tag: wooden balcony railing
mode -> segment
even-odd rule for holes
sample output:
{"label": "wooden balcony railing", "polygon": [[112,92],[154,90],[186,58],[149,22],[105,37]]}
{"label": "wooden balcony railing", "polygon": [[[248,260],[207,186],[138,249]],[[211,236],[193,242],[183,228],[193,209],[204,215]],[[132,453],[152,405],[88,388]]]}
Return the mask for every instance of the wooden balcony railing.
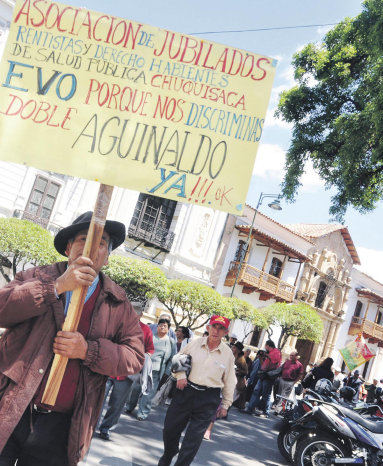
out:
{"label": "wooden balcony railing", "polygon": [[[296,287],[276,277],[247,264],[243,262],[237,283],[242,286],[266,293],[272,298],[274,297],[279,300],[283,300],[287,302],[292,302],[294,298],[295,288]],[[225,282],[225,286],[233,286],[235,281],[239,265],[239,262],[231,261],[229,269]]]}
{"label": "wooden balcony railing", "polygon": [[368,338],[379,340],[381,342],[383,342],[383,326],[374,322],[360,317],[354,316],[353,315],[348,334],[353,335],[362,333]]}
{"label": "wooden balcony railing", "polygon": [[168,252],[170,251],[175,237],[175,233],[164,228],[158,226],[150,225],[146,224],[144,229],[139,225],[135,226],[131,224],[128,229],[128,236],[135,239],[139,241],[143,241],[148,244],[161,249]]}

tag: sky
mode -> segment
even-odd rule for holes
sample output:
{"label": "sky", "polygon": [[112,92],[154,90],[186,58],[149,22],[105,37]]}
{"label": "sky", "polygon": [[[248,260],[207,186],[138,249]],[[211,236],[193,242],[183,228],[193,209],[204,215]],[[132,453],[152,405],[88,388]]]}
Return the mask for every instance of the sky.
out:
{"label": "sky", "polygon": [[[265,124],[246,203],[256,207],[261,193],[279,193],[284,170],[285,154],[289,146],[292,130],[285,122],[276,119],[274,115],[280,92],[293,86],[292,55],[309,42],[319,42],[331,27],[346,17],[353,17],[362,11],[362,2],[355,0],[289,0],[274,0],[270,1],[260,0],[194,0],[190,2],[175,0],[145,0],[140,2],[127,0],[66,0],[61,3],[78,6],[182,33],[191,34],[202,38],[278,59],[278,64]],[[295,223],[326,223],[330,222],[329,209],[331,196],[336,192],[324,189],[324,184],[309,166],[306,170],[295,204],[288,204],[282,200],[283,210],[279,212],[271,211],[265,201],[261,208],[263,212],[282,224]],[[362,215],[350,208],[345,217],[345,224],[348,228],[362,262],[361,270],[383,283],[383,247],[381,241],[381,231],[383,227],[383,201],[372,213]],[[269,29],[261,31],[248,31],[255,29]],[[244,30],[248,32],[226,32]]]}

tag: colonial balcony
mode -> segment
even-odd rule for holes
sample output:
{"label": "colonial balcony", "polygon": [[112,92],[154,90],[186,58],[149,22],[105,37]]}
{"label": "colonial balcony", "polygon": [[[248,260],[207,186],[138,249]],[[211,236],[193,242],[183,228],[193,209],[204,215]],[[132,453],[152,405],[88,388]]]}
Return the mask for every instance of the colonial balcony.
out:
{"label": "colonial balcony", "polygon": [[369,339],[369,343],[379,343],[379,346],[383,346],[383,326],[374,322],[360,317],[354,316],[353,315],[348,334],[350,335],[354,335],[362,333],[364,337]]}
{"label": "colonial balcony", "polygon": [[[293,302],[296,287],[280,279],[246,263],[242,263],[242,267],[238,277],[237,283],[241,286],[243,286],[243,293],[250,293],[255,291],[260,292],[260,300],[276,299],[278,301]],[[239,266],[239,262],[232,261],[224,284],[226,286],[232,286],[234,285]]]}
{"label": "colonial balcony", "polygon": [[138,226],[130,225],[128,229],[128,236],[145,244],[146,245],[158,248],[164,251],[169,252],[171,249],[175,235],[175,234],[167,229],[158,226],[150,225],[149,227],[147,224],[145,229]]}

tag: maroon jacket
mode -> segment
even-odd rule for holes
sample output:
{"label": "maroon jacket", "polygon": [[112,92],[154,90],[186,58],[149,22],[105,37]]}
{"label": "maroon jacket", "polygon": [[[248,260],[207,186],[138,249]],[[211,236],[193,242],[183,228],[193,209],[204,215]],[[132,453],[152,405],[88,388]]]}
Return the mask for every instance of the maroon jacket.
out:
{"label": "maroon jacket", "polygon": [[[0,290],[0,326],[8,329],[0,340],[0,452],[30,403],[54,354],[52,348],[54,337],[64,321],[64,299],[57,300],[54,290],[54,281],[65,271],[66,261],[48,266],[33,268],[17,274],[14,280]],[[88,450],[103,402],[105,383],[108,376],[129,375],[139,372],[144,362],[144,350],[141,331],[138,318],[126,296],[125,291],[100,272],[101,290],[95,304],[90,328],[87,340],[88,344],[87,358],[81,364],[80,382],[77,389],[68,442],[68,456],[70,466],[76,465],[83,457]]]}
{"label": "maroon jacket", "polygon": [[278,368],[281,364],[281,351],[277,348],[272,348],[268,353],[266,358],[262,364],[261,365],[261,370],[270,371]]}

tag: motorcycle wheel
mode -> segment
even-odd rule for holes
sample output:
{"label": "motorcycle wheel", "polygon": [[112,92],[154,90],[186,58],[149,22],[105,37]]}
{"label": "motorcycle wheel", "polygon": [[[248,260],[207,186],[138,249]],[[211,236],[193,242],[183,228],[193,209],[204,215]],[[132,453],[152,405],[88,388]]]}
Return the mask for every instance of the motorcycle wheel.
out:
{"label": "motorcycle wheel", "polygon": [[330,457],[343,458],[348,456],[348,452],[345,446],[339,441],[337,439],[323,433],[319,433],[312,436],[304,436],[298,441],[295,447],[295,451],[293,461],[294,466],[330,466],[333,464]]}
{"label": "motorcycle wheel", "polygon": [[296,439],[300,434],[302,432],[298,431],[291,430],[288,424],[284,429],[279,432],[277,439],[278,448],[282,456],[288,461],[292,464],[293,460],[291,454],[291,448]]}

